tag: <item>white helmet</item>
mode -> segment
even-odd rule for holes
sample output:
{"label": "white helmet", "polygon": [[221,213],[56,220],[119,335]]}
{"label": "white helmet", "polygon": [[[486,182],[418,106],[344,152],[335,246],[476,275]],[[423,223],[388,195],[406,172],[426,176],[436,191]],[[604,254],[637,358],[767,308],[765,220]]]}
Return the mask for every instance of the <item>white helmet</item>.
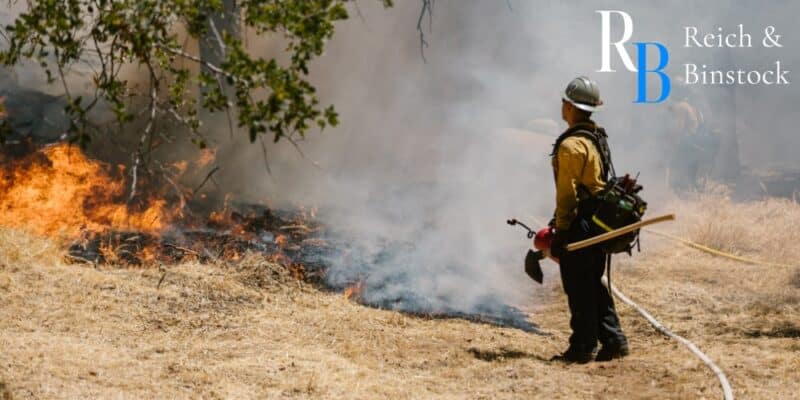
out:
{"label": "white helmet", "polygon": [[562,95],[562,99],[569,102],[579,109],[589,112],[595,112],[603,103],[600,97],[598,86],[596,82],[585,76],[581,76],[574,79],[570,82]]}

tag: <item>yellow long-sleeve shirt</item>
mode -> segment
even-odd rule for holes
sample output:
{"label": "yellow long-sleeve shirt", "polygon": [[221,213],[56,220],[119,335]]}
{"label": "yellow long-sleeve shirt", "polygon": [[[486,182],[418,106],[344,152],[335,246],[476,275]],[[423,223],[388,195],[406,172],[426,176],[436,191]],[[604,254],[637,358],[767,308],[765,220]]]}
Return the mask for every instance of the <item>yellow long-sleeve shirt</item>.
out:
{"label": "yellow long-sleeve shirt", "polygon": [[577,214],[578,199],[577,194],[577,187],[581,184],[586,187],[591,194],[595,194],[602,190],[606,183],[601,179],[602,169],[602,163],[600,154],[591,140],[581,134],[564,139],[559,146],[555,155],[552,160],[556,189],[556,204],[555,217],[556,229],[566,231]]}

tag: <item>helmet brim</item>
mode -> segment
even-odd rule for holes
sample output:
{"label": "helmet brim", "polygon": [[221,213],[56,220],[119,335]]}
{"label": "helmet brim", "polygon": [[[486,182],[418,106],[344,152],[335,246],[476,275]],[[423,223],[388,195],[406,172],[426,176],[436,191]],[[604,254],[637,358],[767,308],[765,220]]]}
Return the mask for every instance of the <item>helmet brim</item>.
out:
{"label": "helmet brim", "polygon": [[593,112],[597,111],[601,108],[602,104],[602,103],[595,106],[590,105],[576,102],[571,99],[567,96],[566,92],[565,91],[562,95],[562,99],[570,103],[577,108],[588,112]]}

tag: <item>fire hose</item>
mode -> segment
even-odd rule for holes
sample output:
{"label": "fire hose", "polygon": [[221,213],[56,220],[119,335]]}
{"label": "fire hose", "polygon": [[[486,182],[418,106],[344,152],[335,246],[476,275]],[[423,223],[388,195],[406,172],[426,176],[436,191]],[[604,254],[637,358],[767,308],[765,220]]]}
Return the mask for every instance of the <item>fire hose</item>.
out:
{"label": "fire hose", "polygon": [[668,233],[650,229],[643,229],[644,231],[682,243],[687,246],[713,255],[748,264],[788,268],[792,267],[793,265],[756,260],[735,255],[711,248],[703,245]]}
{"label": "fire hose", "polygon": [[[630,299],[604,277],[604,283],[608,285],[612,293],[624,303],[631,307],[650,323],[657,331],[677,341],[685,346],[713,372],[719,380],[725,400],[734,400],[732,387],[722,369],[717,365],[691,341],[673,332],[658,321],[648,312]],[[510,225],[521,225],[528,231],[527,238],[534,238],[534,246],[540,251],[536,252],[530,251],[525,261],[526,272],[537,282],[542,283],[542,273],[540,268],[536,271],[531,268],[533,262],[537,267],[539,259],[550,256],[545,238],[547,234],[553,234],[549,228],[543,229],[537,233],[515,219],[506,221]],[[674,219],[674,215],[669,214],[626,226],[589,239],[567,245],[565,250],[572,251],[590,246],[635,230],[647,225]],[[675,237],[671,237],[687,244],[691,243],[699,247],[691,246],[706,251],[711,249],[711,253],[746,262],[754,261],[714,250],[687,240]],[[669,237],[665,234],[661,236]]]}
{"label": "fire hose", "polygon": [[614,295],[624,303],[631,307],[635,310],[644,318],[659,332],[679,342],[685,346],[695,355],[717,376],[723,391],[723,396],[725,400],[734,400],[732,388],[726,376],[719,366],[718,366],[692,342],[681,336],[676,334],[662,324],[644,309],[631,300],[615,286],[613,284],[609,284]]}

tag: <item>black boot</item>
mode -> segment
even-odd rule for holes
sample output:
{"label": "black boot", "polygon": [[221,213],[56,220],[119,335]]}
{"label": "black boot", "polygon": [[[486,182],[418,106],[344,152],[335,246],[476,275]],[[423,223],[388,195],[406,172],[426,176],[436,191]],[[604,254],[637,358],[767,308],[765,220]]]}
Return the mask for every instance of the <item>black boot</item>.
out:
{"label": "black boot", "polygon": [[550,361],[559,361],[567,363],[573,363],[584,364],[590,362],[594,357],[594,352],[590,350],[589,351],[585,351],[570,347],[563,353],[559,355],[552,357]]}
{"label": "black boot", "polygon": [[603,362],[625,357],[629,354],[629,349],[627,343],[621,344],[604,345],[597,354],[595,361]]}

